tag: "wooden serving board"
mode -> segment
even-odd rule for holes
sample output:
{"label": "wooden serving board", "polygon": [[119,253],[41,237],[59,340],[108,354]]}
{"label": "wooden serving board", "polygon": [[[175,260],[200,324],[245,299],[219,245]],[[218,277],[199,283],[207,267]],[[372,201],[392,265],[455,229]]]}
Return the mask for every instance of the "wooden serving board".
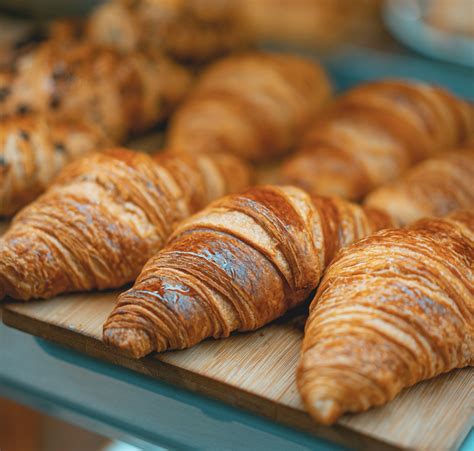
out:
{"label": "wooden serving board", "polygon": [[238,334],[223,340],[208,340],[189,350],[156,354],[140,360],[133,360],[118,353],[101,342],[102,324],[113,307],[118,292],[101,293],[60,296],[52,300],[9,304],[4,306],[3,321],[8,325],[96,357],[212,397],[328,439],[359,449],[392,449],[396,448],[455,449],[467,434],[473,423],[473,402],[474,368],[457,370],[405,390],[394,400],[385,406],[365,413],[343,417],[335,427],[325,427],[315,424],[304,410],[295,383],[295,372],[302,336],[303,316],[290,315],[254,333]]}
{"label": "wooden serving board", "polygon": [[[90,355],[215,398],[327,439],[341,443],[351,448],[376,450],[406,448],[415,449],[454,449],[460,444],[473,424],[473,402],[474,368],[458,370],[404,390],[396,399],[387,405],[365,413],[343,417],[335,427],[318,426],[304,410],[295,383],[295,370],[299,355],[304,317],[292,314],[254,333],[238,334],[224,340],[208,340],[192,349],[155,355],[139,360],[133,360],[104,345],[101,340],[102,325],[113,307],[118,291],[61,296],[51,300],[26,303],[12,303],[4,306],[3,321],[8,325]],[[131,142],[128,147],[148,151],[159,148],[163,138],[161,133],[157,132]],[[274,182],[278,162],[258,168],[258,184]],[[0,222],[0,236],[8,224]]]}

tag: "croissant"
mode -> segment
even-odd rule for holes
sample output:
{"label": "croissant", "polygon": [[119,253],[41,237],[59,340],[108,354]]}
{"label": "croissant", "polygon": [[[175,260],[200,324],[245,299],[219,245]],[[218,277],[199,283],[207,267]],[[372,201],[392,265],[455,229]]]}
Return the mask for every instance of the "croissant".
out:
{"label": "croissant", "polygon": [[17,73],[12,82],[7,93],[0,99],[0,114],[24,113],[30,111],[47,112],[58,116],[73,119],[85,119],[102,127],[109,137],[116,142],[123,140],[128,134],[143,131],[163,119],[185,94],[190,84],[190,77],[184,69],[159,54],[131,53],[122,56],[119,52],[85,43],[77,45],[63,45],[50,41],[39,46],[33,51],[21,57],[17,62]]}
{"label": "croissant", "polygon": [[232,331],[248,331],[261,327],[302,302],[317,285],[324,269],[338,249],[376,230],[390,225],[388,216],[376,210],[364,208],[336,198],[313,198],[297,187],[268,185],[249,189],[244,193],[227,196],[216,201],[207,208],[184,222],[176,229],[168,246],[148,261],[131,289],[119,296],[117,304],[104,325],[103,336],[105,342],[118,347],[137,359],[153,351],[188,348],[208,337],[227,337]]}
{"label": "croissant", "polygon": [[314,122],[303,139],[299,151],[283,164],[281,174],[281,183],[291,183],[302,187],[313,193],[328,195],[338,195],[351,200],[358,200],[377,187],[397,179],[411,165],[468,141],[474,132],[474,108],[441,88],[424,84],[398,80],[387,80],[368,83],[355,88],[343,95],[323,120]]}
{"label": "croissant", "polygon": [[406,225],[424,217],[435,216],[444,216],[457,209],[474,208],[474,147],[432,158],[421,163],[410,170],[399,180],[392,184],[379,188],[368,195],[365,201],[366,205],[386,210],[400,225]]}
{"label": "croissant", "polygon": [[[96,153],[73,162],[64,169],[45,193],[18,213],[6,233],[0,239],[0,299],[7,296],[23,300],[34,298],[47,298],[66,292],[119,287],[135,278],[148,258],[161,248],[179,221],[201,208],[214,198],[235,190],[240,190],[249,183],[250,169],[233,156],[224,155],[191,157],[170,155],[158,156],[155,160],[149,155],[124,149],[114,149],[100,153]],[[234,177],[228,177],[231,171]]]}
{"label": "croissant", "polygon": [[107,1],[92,13],[87,24],[87,36],[93,41],[115,47],[124,51],[137,50],[148,48],[164,50],[171,56],[180,60],[201,63],[249,45],[251,37],[244,23],[239,3],[232,0],[186,0],[172,1],[140,0]]}
{"label": "croissant", "polygon": [[472,365],[474,360],[474,210],[462,210],[442,219],[433,218],[421,220],[407,229],[392,229],[380,232],[342,250],[328,268],[310,307],[297,374],[298,387],[307,410],[319,423],[332,424],[345,412],[358,412],[387,402],[404,388],[452,369]]}
{"label": "croissant", "polygon": [[227,151],[253,161],[267,160],[284,153],[293,147],[303,130],[328,100],[330,96],[330,85],[322,68],[318,65],[295,56],[259,53],[255,52],[229,57],[214,64],[203,74],[188,99],[175,114],[170,125],[169,138],[170,147],[195,153]]}
{"label": "croissant", "polygon": [[278,43],[288,46],[289,43],[300,48],[309,48],[327,54],[338,45],[342,45],[350,41],[351,45],[361,45],[373,42],[381,35],[382,28],[381,11],[383,4],[378,0],[364,0],[360,1],[342,0],[333,1],[317,0],[239,0],[249,25],[253,30],[259,41],[265,42]]}
{"label": "croissant", "polygon": [[107,144],[107,140],[100,129],[84,122],[74,122],[58,119],[48,119],[44,116],[20,116],[4,119],[0,123],[0,216],[11,215],[38,196],[47,186],[58,172],[71,160],[98,149]]}

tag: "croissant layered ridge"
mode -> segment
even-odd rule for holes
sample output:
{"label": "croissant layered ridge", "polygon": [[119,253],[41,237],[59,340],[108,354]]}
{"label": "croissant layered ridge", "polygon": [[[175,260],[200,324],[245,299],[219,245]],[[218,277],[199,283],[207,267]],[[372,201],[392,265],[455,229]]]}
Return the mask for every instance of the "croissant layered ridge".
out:
{"label": "croissant layered ridge", "polygon": [[469,103],[438,87],[422,83],[402,80],[383,80],[368,83],[354,88],[339,98],[329,112],[309,126],[298,151],[284,162],[281,172],[282,183],[291,183],[304,188],[313,193],[325,195],[337,195],[352,200],[359,200],[376,188],[396,179],[413,164],[468,142],[474,134],[474,109]]}
{"label": "croissant layered ridge", "polygon": [[119,296],[116,306],[104,325],[104,340],[136,358],[142,357],[150,352],[187,348],[209,337],[227,337],[232,331],[249,331],[263,326],[304,301],[317,284],[325,267],[339,248],[376,230],[390,225],[388,216],[374,209],[366,209],[339,199],[312,197],[298,187],[269,185],[252,188],[242,193],[224,197],[182,223],[175,231],[168,245],[147,262],[132,288]]}
{"label": "croissant layered ridge", "polygon": [[0,216],[7,216],[12,214],[39,195],[48,185],[57,173],[70,161],[97,150],[107,145],[108,141],[101,129],[85,122],[54,119],[38,115],[36,116],[20,116],[4,119],[0,123]]}
{"label": "croissant layered ridge", "polygon": [[307,322],[297,374],[297,384],[306,408],[317,421],[327,424],[334,423],[343,413],[364,411],[373,406],[382,405],[394,398],[403,388],[453,369],[474,364],[474,210],[460,210],[445,218],[423,219],[407,229],[392,229],[379,232],[342,250],[327,269],[310,308],[310,315]]}
{"label": "croissant layered ridge", "polygon": [[[235,157],[226,155],[189,157],[164,154],[154,158],[146,154],[118,148],[85,157],[68,165],[44,194],[17,214],[10,227],[0,240],[0,297],[9,296],[17,299],[48,298],[66,292],[120,287],[135,278],[148,258],[163,246],[177,224],[186,217],[205,206],[208,202],[233,190],[240,190],[249,184],[250,170]],[[226,175],[230,170],[239,175],[232,183],[228,182]]]}
{"label": "croissant layered ridge", "polygon": [[211,65],[203,74],[197,82],[189,97],[177,111],[172,120],[168,137],[170,147],[194,153],[227,151],[253,161],[269,160],[288,151],[296,145],[302,132],[330,99],[331,89],[327,76],[319,65],[308,60],[294,56],[255,52],[248,53],[227,57]]}
{"label": "croissant layered ridge", "polygon": [[381,208],[391,214],[399,224],[406,225],[424,217],[435,216],[444,216],[457,209],[463,209],[474,208],[474,147],[471,147],[431,158],[415,166],[398,180],[391,184],[379,188],[369,194],[365,200],[365,204],[377,208]]}

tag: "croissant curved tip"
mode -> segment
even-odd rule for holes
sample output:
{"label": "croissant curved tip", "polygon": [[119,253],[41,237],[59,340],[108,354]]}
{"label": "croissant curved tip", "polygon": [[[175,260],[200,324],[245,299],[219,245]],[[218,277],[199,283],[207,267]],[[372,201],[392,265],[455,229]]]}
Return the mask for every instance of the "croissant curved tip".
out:
{"label": "croissant curved tip", "polygon": [[333,399],[318,398],[314,398],[309,400],[309,402],[305,402],[307,408],[310,414],[314,419],[320,423],[325,425],[329,425],[334,424],[341,415],[342,411],[341,406],[339,402]]}
{"label": "croissant curved tip", "polygon": [[132,328],[116,328],[104,328],[103,335],[103,339],[106,344],[114,346],[133,358],[139,359],[154,351],[155,349],[148,333],[144,330]]}

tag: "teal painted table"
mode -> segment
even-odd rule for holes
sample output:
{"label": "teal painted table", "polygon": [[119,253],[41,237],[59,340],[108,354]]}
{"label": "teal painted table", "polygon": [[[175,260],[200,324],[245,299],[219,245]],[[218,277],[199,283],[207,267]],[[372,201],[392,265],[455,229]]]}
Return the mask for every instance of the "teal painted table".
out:
{"label": "teal painted table", "polygon": [[157,446],[174,449],[203,449],[236,450],[246,449],[281,450],[295,449],[342,450],[340,446],[331,444],[295,430],[290,429],[221,403],[140,375],[120,367],[104,363],[7,327],[0,322],[0,395],[30,406],[35,409],[114,439],[119,439],[145,449],[152,449]]}
{"label": "teal painted table", "polygon": [[[159,447],[174,449],[239,450],[247,449],[264,450],[308,450],[335,451],[343,448],[221,403],[138,374],[120,367],[107,364],[7,327],[0,322],[0,396],[9,398],[43,412],[113,439],[121,440],[144,449]],[[474,432],[472,431],[461,447],[461,451],[474,451]]]}

